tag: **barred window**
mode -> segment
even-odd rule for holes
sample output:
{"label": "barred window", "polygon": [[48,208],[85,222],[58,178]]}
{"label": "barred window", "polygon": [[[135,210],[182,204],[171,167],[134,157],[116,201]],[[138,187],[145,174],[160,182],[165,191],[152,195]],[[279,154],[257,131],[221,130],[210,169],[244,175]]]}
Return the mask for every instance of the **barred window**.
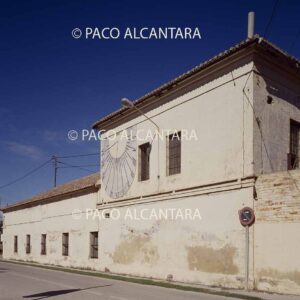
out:
{"label": "barred window", "polygon": [[90,232],[90,258],[98,258],[98,232]]}
{"label": "barred window", "polygon": [[41,255],[46,255],[46,234],[42,234],[41,237]]}
{"label": "barred window", "polygon": [[299,144],[300,140],[299,139],[300,129],[300,125],[298,122],[291,120],[290,123],[290,151],[288,154],[288,169],[295,169],[299,167],[299,153],[300,149]]}
{"label": "barred window", "polygon": [[14,253],[17,253],[18,251],[18,236],[14,236]]}
{"label": "barred window", "polygon": [[62,236],[62,255],[64,256],[68,256],[69,254],[69,233],[63,233]]}
{"label": "barred window", "polygon": [[172,175],[176,174],[181,173],[181,132],[175,132],[175,133],[168,136],[167,147],[167,175]]}
{"label": "barred window", "polygon": [[148,180],[150,177],[150,155],[151,147],[150,143],[146,143],[139,146],[139,180],[142,181]]}
{"label": "barred window", "polygon": [[31,250],[31,239],[30,235],[26,235],[26,254],[30,254]]}

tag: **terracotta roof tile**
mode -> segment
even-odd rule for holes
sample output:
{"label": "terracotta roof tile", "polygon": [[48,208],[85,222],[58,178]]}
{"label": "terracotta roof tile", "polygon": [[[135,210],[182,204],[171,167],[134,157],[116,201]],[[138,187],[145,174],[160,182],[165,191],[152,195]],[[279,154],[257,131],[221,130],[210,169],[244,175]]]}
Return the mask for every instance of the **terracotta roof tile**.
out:
{"label": "terracotta roof tile", "polygon": [[54,200],[59,198],[64,199],[68,198],[68,195],[78,192],[92,189],[94,186],[95,190],[99,187],[100,173],[98,172],[91,175],[80,178],[66,183],[51,189],[47,191],[34,196],[28,199],[12,204],[7,207],[0,209],[4,212],[16,209],[19,209],[25,206],[30,206],[39,204],[48,200]]}

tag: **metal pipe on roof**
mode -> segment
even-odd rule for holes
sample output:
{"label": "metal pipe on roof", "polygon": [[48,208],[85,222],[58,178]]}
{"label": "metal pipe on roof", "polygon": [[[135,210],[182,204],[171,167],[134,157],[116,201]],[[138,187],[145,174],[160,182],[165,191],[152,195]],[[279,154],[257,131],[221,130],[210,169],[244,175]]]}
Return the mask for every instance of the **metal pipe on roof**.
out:
{"label": "metal pipe on roof", "polygon": [[253,38],[254,36],[254,26],[255,12],[249,12],[248,15],[248,33],[247,37],[249,38]]}

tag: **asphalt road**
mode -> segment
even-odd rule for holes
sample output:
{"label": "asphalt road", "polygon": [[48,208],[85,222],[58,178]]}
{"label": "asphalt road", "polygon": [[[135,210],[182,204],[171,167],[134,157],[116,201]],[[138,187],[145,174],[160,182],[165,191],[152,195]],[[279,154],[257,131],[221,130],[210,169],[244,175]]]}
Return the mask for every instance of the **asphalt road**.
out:
{"label": "asphalt road", "polygon": [[57,299],[71,299],[75,300],[80,299],[88,300],[93,299],[104,300],[154,300],[158,299],[167,300],[177,300],[181,299],[190,300],[223,300],[230,300],[231,298],[178,290],[132,283],[83,275],[68,273],[60,271],[56,271],[27,266],[8,263],[0,262],[0,300],[6,300],[11,299],[15,300],[20,299],[24,300]]}

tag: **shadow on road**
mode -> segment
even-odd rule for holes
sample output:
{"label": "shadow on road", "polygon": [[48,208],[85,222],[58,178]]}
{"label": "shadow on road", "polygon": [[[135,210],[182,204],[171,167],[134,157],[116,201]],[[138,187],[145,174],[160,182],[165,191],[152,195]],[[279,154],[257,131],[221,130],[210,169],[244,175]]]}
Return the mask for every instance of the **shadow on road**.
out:
{"label": "shadow on road", "polygon": [[112,286],[112,284],[110,284],[108,285],[95,286],[91,287],[78,289],[72,289],[56,290],[50,291],[34,294],[24,296],[22,297],[27,299],[31,298],[36,298],[33,300],[39,300],[48,298],[56,296],[63,295],[71,293],[83,291],[96,288]]}

